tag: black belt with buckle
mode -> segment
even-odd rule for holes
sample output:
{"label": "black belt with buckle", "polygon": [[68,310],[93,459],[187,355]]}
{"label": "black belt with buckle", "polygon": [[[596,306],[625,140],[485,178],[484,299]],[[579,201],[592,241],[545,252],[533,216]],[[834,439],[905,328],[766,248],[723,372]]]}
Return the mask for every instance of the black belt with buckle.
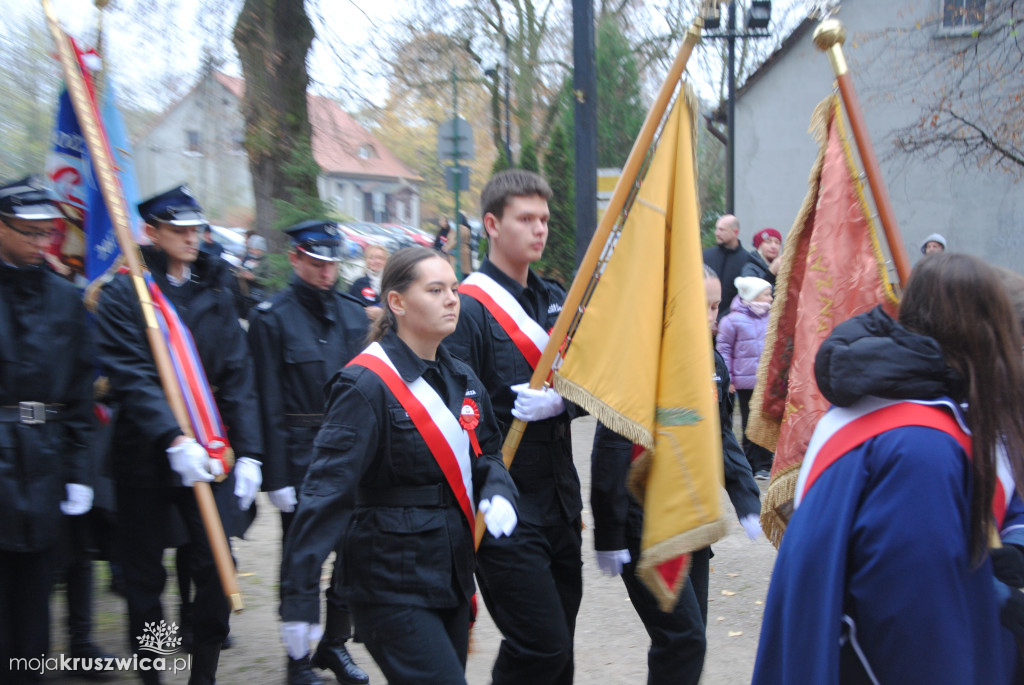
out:
{"label": "black belt with buckle", "polygon": [[33,401],[24,401],[14,405],[6,405],[0,406],[0,423],[21,423],[31,425],[44,424],[49,421],[60,420],[65,404],[49,404]]}
{"label": "black belt with buckle", "polygon": [[372,488],[362,488],[358,490],[356,497],[356,506],[361,507],[430,507],[443,508],[452,506],[456,503],[455,499],[446,483],[439,483],[435,485],[413,486],[400,486],[376,489]]}
{"label": "black belt with buckle", "polygon": [[324,416],[321,412],[316,414],[285,414],[286,424],[290,427],[320,427]]}

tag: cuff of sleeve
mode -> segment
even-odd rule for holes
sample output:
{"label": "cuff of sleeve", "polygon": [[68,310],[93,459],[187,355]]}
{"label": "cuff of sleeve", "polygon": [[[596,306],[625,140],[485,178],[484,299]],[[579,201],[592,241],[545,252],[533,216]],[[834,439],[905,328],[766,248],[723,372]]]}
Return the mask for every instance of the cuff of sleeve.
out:
{"label": "cuff of sleeve", "polygon": [[282,622],[296,621],[309,623],[316,626],[319,622],[319,595],[308,599],[295,597],[287,597],[282,600],[280,614]]}
{"label": "cuff of sleeve", "polygon": [[594,540],[594,546],[596,551],[614,551],[628,548],[626,540],[626,526],[618,524],[599,526],[595,521]]}

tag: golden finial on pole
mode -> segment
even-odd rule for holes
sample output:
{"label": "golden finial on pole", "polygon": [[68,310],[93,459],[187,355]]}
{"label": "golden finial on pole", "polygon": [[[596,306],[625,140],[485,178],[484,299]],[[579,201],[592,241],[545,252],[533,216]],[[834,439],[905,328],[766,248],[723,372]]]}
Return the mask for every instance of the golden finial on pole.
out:
{"label": "golden finial on pole", "polygon": [[836,75],[841,76],[847,73],[848,69],[842,50],[842,46],[845,41],[846,35],[845,28],[838,19],[828,19],[821,22],[813,33],[813,40],[818,49],[827,53]]}
{"label": "golden finial on pole", "polygon": [[841,46],[845,40],[846,32],[841,22],[835,19],[827,19],[819,24],[813,34],[814,43],[821,50],[826,52],[834,69],[837,84],[871,191],[882,227],[886,236],[895,269],[901,286],[905,286],[910,274],[909,261],[867,128]]}

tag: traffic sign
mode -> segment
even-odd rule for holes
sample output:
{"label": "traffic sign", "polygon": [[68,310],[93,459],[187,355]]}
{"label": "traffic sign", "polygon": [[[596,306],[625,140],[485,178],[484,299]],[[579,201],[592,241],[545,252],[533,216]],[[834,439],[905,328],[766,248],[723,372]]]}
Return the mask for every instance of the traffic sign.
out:
{"label": "traffic sign", "polygon": [[469,122],[464,119],[458,117],[444,122],[438,126],[438,156],[443,159],[459,160],[460,159],[471,160],[475,159],[473,141],[473,132]]}

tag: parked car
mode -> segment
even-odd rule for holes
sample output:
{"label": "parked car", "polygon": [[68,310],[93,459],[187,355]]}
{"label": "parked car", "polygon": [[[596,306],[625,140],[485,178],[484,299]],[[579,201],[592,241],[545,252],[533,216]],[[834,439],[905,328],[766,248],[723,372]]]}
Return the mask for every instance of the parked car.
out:
{"label": "parked car", "polygon": [[377,224],[370,222],[347,222],[344,226],[365,237],[369,243],[373,243],[382,245],[391,253],[403,247],[407,246],[406,242],[412,244],[411,240],[405,241],[399,239],[396,235]]}
{"label": "parked car", "polygon": [[434,236],[421,229],[411,226],[401,224],[389,223],[383,223],[381,226],[392,231],[397,234],[403,234],[415,244],[427,247],[432,247],[434,242]]}
{"label": "parked car", "polygon": [[224,227],[210,224],[213,239],[224,247],[224,251],[221,256],[234,266],[240,265],[246,250],[246,229],[237,227]]}

